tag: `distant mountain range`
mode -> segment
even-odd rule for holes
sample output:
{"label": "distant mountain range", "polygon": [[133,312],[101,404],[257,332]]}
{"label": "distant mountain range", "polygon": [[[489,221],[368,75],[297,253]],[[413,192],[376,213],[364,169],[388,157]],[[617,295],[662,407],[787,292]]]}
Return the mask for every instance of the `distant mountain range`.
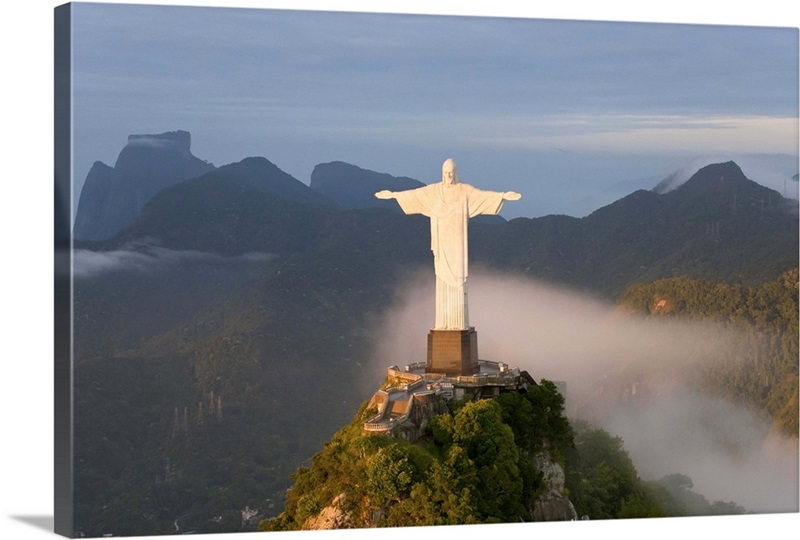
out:
{"label": "distant mountain range", "polygon": [[[375,172],[342,162],[321,163],[313,171],[310,187],[294,178],[264,158],[250,158],[216,169],[189,154],[189,133],[177,132],[152,136],[132,137],[122,153],[104,190],[98,188],[104,166],[98,163],[88,177],[75,225],[75,239],[105,240],[106,249],[146,239],[174,249],[194,249],[234,255],[254,251],[284,255],[312,252],[326,239],[347,230],[351,240],[362,246],[375,245],[376,233],[346,224],[365,220],[391,223],[391,238],[380,239],[396,246],[407,244],[420,257],[427,233],[416,233],[418,219],[390,217],[400,212],[395,202],[375,199],[375,191],[412,189],[424,185],[417,180]],[[613,296],[633,282],[677,275],[750,283],[768,280],[797,263],[797,203],[746,178],[735,162],[707,165],[678,187],[666,190],[667,178],[652,191],[639,190],[582,218],[554,215],[537,218],[471,220],[470,249],[472,262],[557,281]],[[180,181],[176,180],[199,167],[205,173]],[[365,214],[378,209],[392,210],[378,215]],[[133,188],[141,180],[147,188]],[[166,163],[168,172],[157,172]],[[143,203],[145,192],[153,197]],[[156,193],[157,185],[168,184]],[[123,212],[121,200],[128,205]]]}
{"label": "distant mountain range", "polygon": [[[94,164],[87,176],[80,196],[73,230],[74,238],[79,240],[100,241],[113,237],[135,222],[140,216],[144,205],[159,192],[187,180],[206,175],[216,169],[213,165],[191,155],[191,135],[184,130],[153,135],[130,135],[113,168],[99,161]],[[246,187],[275,194],[292,201],[311,202],[342,210],[376,208],[400,211],[395,202],[375,199],[374,192],[385,189],[398,191],[423,187],[423,182],[407,177],[396,177],[338,161],[316,165],[312,173],[310,188],[262,157],[253,157],[221,167],[220,177],[243,182]],[[478,216],[477,222],[491,224],[505,223],[501,216]]]}
{"label": "distant mountain range", "polygon": [[[417,185],[413,179],[395,177],[336,162],[317,166],[309,187],[260,156],[216,168],[190,155],[188,132],[131,138],[113,169],[97,163],[82,194],[75,226],[76,260],[105,271],[77,276],[74,283],[76,533],[136,535],[174,533],[178,525],[181,531],[220,532],[255,529],[241,520],[246,505],[265,516],[278,514],[291,472],[307,460],[337,428],[349,421],[383,375],[381,362],[371,357],[377,337],[371,330],[395,297],[394,285],[415,268],[432,269],[428,219],[382,208],[373,192]],[[470,221],[470,263],[577,287],[614,299],[634,283],[679,276],[738,283],[763,283],[798,265],[797,203],[746,178],[735,162],[705,166],[681,186],[667,193],[639,190],[581,219],[564,216],[515,219],[493,225]]]}
{"label": "distant mountain range", "polygon": [[797,203],[748,179],[734,162],[705,166],[679,187],[660,195],[653,191],[639,190],[580,219],[564,216],[549,216],[533,219],[519,218],[498,229],[476,228],[470,240],[473,260],[495,267],[517,270],[531,276],[567,283],[613,296],[634,282],[684,275],[700,279],[747,283],[763,282],[797,265]]}

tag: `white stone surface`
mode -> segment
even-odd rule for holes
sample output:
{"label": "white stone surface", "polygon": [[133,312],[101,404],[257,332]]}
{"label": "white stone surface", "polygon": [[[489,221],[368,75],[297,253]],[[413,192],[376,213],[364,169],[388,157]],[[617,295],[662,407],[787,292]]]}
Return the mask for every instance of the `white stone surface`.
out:
{"label": "white stone surface", "polygon": [[398,192],[380,191],[374,195],[380,199],[395,199],[406,214],[422,214],[431,219],[431,249],[433,253],[436,278],[436,312],[435,329],[469,329],[467,291],[468,265],[468,219],[478,215],[499,213],[505,200],[515,201],[521,198],[520,193],[485,191],[459,181],[455,162],[448,158],[442,166],[442,182],[415,189]]}

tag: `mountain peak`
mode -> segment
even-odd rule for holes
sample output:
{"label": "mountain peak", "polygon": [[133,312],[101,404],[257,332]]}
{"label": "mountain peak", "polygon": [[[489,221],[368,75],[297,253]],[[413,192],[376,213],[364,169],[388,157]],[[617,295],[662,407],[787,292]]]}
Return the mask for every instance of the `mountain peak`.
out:
{"label": "mountain peak", "polygon": [[727,191],[757,188],[761,186],[747,178],[739,165],[733,161],[726,161],[721,163],[713,163],[700,167],[695,163],[674,172],[659,182],[653,189],[653,193],[660,195],[680,190],[684,192],[703,194],[719,193]]}
{"label": "mountain peak", "polygon": [[136,134],[128,136],[127,143],[122,149],[113,168],[96,161],[86,179],[80,195],[73,233],[76,239],[99,240],[110,238],[135,221],[144,205],[157,193],[163,189],[189,178],[195,177],[214,169],[213,165],[192,155],[190,150],[191,138],[189,132],[180,130],[158,134]]}
{"label": "mountain peak", "polygon": [[255,156],[245,158],[238,162],[229,164],[216,169],[212,174],[221,179],[231,180],[235,179],[242,184],[258,191],[270,193],[297,202],[321,204],[329,207],[330,201],[296,178],[281,169],[267,158]]}
{"label": "mountain peak", "polygon": [[691,195],[709,195],[743,191],[748,192],[762,189],[766,189],[746,177],[740,167],[732,161],[721,163],[711,164],[701,168],[682,185],[673,191]]}
{"label": "mountain peak", "polygon": [[728,176],[732,178],[742,179],[746,179],[746,178],[741,168],[733,161],[728,161],[722,163],[710,164],[699,169],[692,178],[700,176],[713,175]]}
{"label": "mountain peak", "polygon": [[179,130],[171,132],[167,132],[159,134],[133,134],[128,136],[128,146],[145,146],[166,147],[185,152],[189,152],[191,145],[191,134],[186,131]]}
{"label": "mountain peak", "polygon": [[399,191],[421,187],[425,184],[409,177],[396,177],[386,173],[380,173],[340,161],[334,161],[317,165],[312,172],[310,182],[310,187],[336,204],[339,208],[346,209],[368,208],[375,207],[391,209],[397,209],[394,201],[383,201],[375,198],[374,193],[381,190]]}
{"label": "mountain peak", "polygon": [[249,168],[257,170],[281,171],[279,167],[265,157],[255,156],[247,157],[238,162],[224,166],[224,167],[239,168]]}

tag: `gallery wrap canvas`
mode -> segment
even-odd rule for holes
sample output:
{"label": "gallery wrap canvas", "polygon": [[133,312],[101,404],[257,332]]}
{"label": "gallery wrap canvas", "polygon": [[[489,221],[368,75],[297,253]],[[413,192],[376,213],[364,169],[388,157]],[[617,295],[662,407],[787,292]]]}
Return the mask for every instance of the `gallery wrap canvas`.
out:
{"label": "gallery wrap canvas", "polygon": [[76,2],[55,8],[55,299],[55,532],[68,538],[388,528],[399,534],[459,524],[468,535],[491,524],[568,535],[638,518],[654,529],[672,518],[707,517],[713,526],[746,516],[798,513],[798,28],[793,28]]}

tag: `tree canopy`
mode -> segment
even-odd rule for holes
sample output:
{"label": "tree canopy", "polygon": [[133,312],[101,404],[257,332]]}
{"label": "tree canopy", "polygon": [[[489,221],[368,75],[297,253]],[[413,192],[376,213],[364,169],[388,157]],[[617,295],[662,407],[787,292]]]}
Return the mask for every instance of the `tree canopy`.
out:
{"label": "tree canopy", "polygon": [[310,467],[300,469],[295,475],[295,484],[288,494],[285,511],[274,520],[261,522],[264,530],[288,530],[302,528],[308,520],[339,496],[344,495],[343,511],[349,513],[354,526],[399,526],[507,522],[531,519],[531,510],[540,494],[541,478],[532,465],[532,454],[544,450],[563,457],[572,443],[571,427],[563,414],[563,399],[552,382],[543,381],[524,392],[503,394],[495,399],[453,402],[449,413],[436,416],[430,421],[426,435],[412,444],[401,439],[365,436],[360,429],[368,415],[364,405],[353,422],[338,432],[313,459]]}

